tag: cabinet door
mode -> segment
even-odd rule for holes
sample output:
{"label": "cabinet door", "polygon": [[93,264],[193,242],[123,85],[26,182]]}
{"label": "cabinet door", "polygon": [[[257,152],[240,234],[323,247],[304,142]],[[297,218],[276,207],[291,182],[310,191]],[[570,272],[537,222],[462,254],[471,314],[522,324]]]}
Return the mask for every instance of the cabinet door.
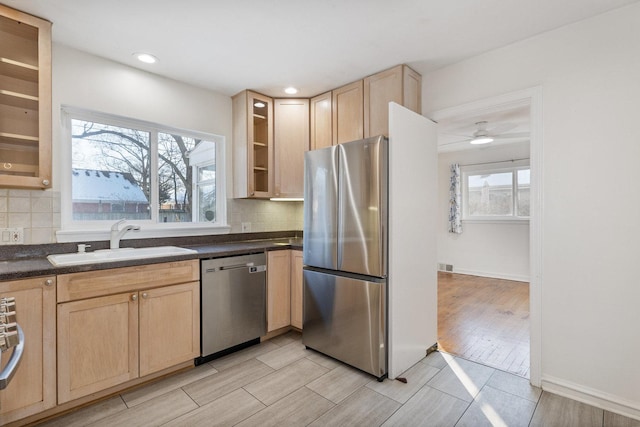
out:
{"label": "cabinet door", "polygon": [[[24,332],[26,341],[22,358],[17,370],[8,387],[0,392],[0,426],[55,406],[56,402],[55,351],[55,300],[56,294],[55,277],[51,276],[0,283],[0,297],[15,297],[17,311],[16,318]],[[2,356],[2,366],[5,366],[12,352],[7,350]]]}
{"label": "cabinet door", "polygon": [[302,251],[292,250],[291,255],[291,325],[301,330],[303,326],[303,255]]}
{"label": "cabinet door", "polygon": [[3,59],[0,69],[0,177],[0,187],[51,188],[51,136],[52,132],[51,113],[51,23],[7,7],[0,5],[0,55]]}
{"label": "cabinet door", "polygon": [[389,102],[394,102],[420,114],[420,106],[421,76],[416,72],[405,65],[399,65],[395,67],[370,76],[364,79],[364,138],[383,134],[388,137],[389,129]]}
{"label": "cabinet door", "polygon": [[275,99],[274,104],[274,146],[275,154],[274,158],[275,182],[274,196],[298,198],[303,197],[304,185],[304,152],[309,151],[309,101],[305,99]]}
{"label": "cabinet door", "polygon": [[328,147],[332,145],[332,91],[316,96],[310,100],[310,149],[313,150]]}
{"label": "cabinet door", "polygon": [[363,131],[363,108],[364,104],[363,97],[363,80],[357,81],[332,91],[332,115],[333,137],[333,145],[356,140],[362,139],[364,134]]}
{"label": "cabinet door", "polygon": [[405,65],[403,68],[403,106],[421,115],[421,75],[412,69]]}
{"label": "cabinet door", "polygon": [[59,404],[117,385],[138,377],[138,293],[134,292],[58,304],[58,400]]}
{"label": "cabinet door", "polygon": [[401,105],[403,100],[402,85],[402,66],[398,66],[388,70],[384,71],[368,77],[364,81],[364,95],[365,113],[364,120],[365,132],[364,130],[365,137],[375,136],[380,134],[388,136],[388,122],[389,118],[388,107],[389,102],[395,102]]}
{"label": "cabinet door", "polygon": [[188,283],[147,290],[140,292],[139,313],[139,331],[140,377],[144,376],[192,359],[199,356],[200,342],[200,295],[199,282]]}
{"label": "cabinet door", "polygon": [[291,296],[290,277],[290,250],[281,250],[279,251],[269,251],[267,257],[267,331],[269,332],[284,327],[289,326],[291,322],[290,313],[290,300]]}
{"label": "cabinet door", "polygon": [[271,98],[251,91],[243,91],[233,97],[234,182],[235,198],[268,198],[272,196],[273,176],[273,102]]}

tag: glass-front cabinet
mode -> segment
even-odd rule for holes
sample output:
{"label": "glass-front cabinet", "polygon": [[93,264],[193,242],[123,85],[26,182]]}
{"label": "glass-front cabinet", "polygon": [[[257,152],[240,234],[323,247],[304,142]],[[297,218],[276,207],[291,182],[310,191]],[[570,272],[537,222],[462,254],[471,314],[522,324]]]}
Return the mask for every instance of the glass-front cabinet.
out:
{"label": "glass-front cabinet", "polygon": [[273,100],[269,97],[246,90],[233,97],[233,117],[234,127],[233,131],[234,159],[234,197],[239,198],[270,198],[273,193]]}
{"label": "glass-front cabinet", "polygon": [[51,23],[4,6],[0,4],[0,188],[12,187],[48,189],[51,185]]}

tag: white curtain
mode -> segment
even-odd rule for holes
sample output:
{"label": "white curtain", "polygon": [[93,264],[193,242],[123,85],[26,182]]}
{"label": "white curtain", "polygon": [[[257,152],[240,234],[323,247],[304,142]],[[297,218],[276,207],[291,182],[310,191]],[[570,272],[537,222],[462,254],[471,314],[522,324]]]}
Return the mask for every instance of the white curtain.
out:
{"label": "white curtain", "polygon": [[460,168],[459,164],[452,164],[450,168],[451,173],[450,184],[450,196],[449,219],[449,232],[452,233],[459,234],[463,232],[461,223],[462,213],[461,208],[462,210],[461,202],[462,198],[461,193],[461,185]]}

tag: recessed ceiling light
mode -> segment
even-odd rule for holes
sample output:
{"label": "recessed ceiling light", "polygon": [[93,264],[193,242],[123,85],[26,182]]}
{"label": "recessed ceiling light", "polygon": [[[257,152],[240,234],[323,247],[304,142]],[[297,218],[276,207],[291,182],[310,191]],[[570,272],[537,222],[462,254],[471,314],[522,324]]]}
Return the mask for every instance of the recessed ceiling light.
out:
{"label": "recessed ceiling light", "polygon": [[156,63],[158,59],[154,56],[150,54],[146,53],[134,53],[133,55],[140,61],[145,63],[150,64]]}
{"label": "recessed ceiling light", "polygon": [[259,101],[254,103],[254,106],[258,108],[263,108],[267,105],[265,103],[261,102],[260,103]]}
{"label": "recessed ceiling light", "polygon": [[293,95],[294,94],[298,93],[298,89],[297,89],[294,87],[288,87],[284,89],[285,93]]}

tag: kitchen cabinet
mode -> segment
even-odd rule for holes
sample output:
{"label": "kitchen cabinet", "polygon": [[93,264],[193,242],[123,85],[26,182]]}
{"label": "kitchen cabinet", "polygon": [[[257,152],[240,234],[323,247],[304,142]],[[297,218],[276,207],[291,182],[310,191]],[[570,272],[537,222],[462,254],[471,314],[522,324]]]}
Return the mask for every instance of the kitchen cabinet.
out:
{"label": "kitchen cabinet", "polygon": [[[56,359],[55,344],[56,276],[49,276],[10,281],[0,282],[0,297],[15,297],[16,305],[16,317],[25,335],[25,344],[22,359],[13,378],[5,390],[0,391],[0,426],[37,413],[56,406]],[[7,350],[2,356],[2,367],[6,364],[12,352]]]}
{"label": "kitchen cabinet", "polygon": [[419,114],[421,113],[421,75],[405,65],[400,65],[373,75],[364,79],[364,138],[382,134],[388,136],[389,109],[388,102],[394,102],[407,108]]}
{"label": "kitchen cabinet", "polygon": [[192,282],[184,284],[162,287],[140,292],[139,307],[140,376],[144,376],[199,356],[199,326],[200,322],[199,309],[199,283]]}
{"label": "kitchen cabinet", "polygon": [[291,250],[267,251],[267,333],[291,325],[291,281],[290,274]]}
{"label": "kitchen cabinet", "polygon": [[330,91],[310,99],[310,149],[313,150],[328,147],[332,145],[332,92]]}
{"label": "kitchen cabinet", "polygon": [[58,340],[57,344],[58,360],[58,404],[64,403],[188,361],[198,356],[200,344],[199,299],[199,268],[197,260],[192,260],[67,274],[58,276]]}
{"label": "kitchen cabinet", "polygon": [[273,100],[269,97],[247,90],[233,96],[233,135],[234,157],[234,189],[236,198],[267,198],[272,197],[274,180],[273,171],[274,160],[273,133]]}
{"label": "kitchen cabinet", "polygon": [[0,187],[29,188],[45,189],[51,187],[51,136],[52,132],[51,113],[51,23],[4,6],[0,6]]}
{"label": "kitchen cabinet", "polygon": [[333,145],[335,145],[350,141],[362,139],[364,135],[364,94],[363,79],[344,86],[343,86],[332,91],[332,137]]}
{"label": "kitchen cabinet", "polygon": [[303,329],[303,253],[299,250],[291,250],[290,278],[291,288],[291,325],[299,329]]}
{"label": "kitchen cabinet", "polygon": [[309,151],[309,99],[274,99],[274,166],[275,174],[274,197],[289,198],[303,198],[304,185],[304,152]]}

